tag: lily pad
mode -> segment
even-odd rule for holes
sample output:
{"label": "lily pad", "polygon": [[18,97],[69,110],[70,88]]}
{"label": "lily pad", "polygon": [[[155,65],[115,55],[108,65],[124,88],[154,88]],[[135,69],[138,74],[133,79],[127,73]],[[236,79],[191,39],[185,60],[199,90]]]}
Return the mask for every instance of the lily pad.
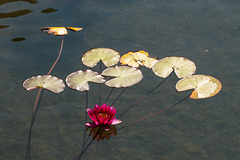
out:
{"label": "lily pad", "polygon": [[180,78],[186,77],[191,75],[195,73],[196,69],[195,63],[190,60],[183,57],[167,57],[160,60],[154,65],[152,69],[155,74],[160,77],[165,78],[169,76],[172,71],[174,71],[177,77]]}
{"label": "lily pad", "polygon": [[64,81],[54,76],[48,75],[42,75],[44,76],[38,75],[39,76],[32,77],[25,80],[22,86],[28,90],[30,90],[38,88],[43,88],[51,91],[55,93],[59,93],[63,91],[65,87]]}
{"label": "lily pad", "polygon": [[121,87],[128,87],[133,85],[139,82],[140,82],[143,77],[141,70],[138,69],[133,67],[125,66],[117,66],[109,68],[108,68],[103,71],[102,74],[104,76],[116,77],[112,79],[105,82],[106,85],[110,87],[120,88]]}
{"label": "lily pad", "polygon": [[118,52],[112,49],[108,48],[94,48],[83,54],[82,59],[83,64],[89,67],[93,67],[101,60],[106,67],[110,67],[118,63],[120,58],[120,56]]}
{"label": "lily pad", "polygon": [[176,89],[179,91],[183,91],[191,89],[195,89],[194,90],[191,95],[190,98],[195,99],[207,98],[211,97],[215,95],[221,90],[222,86],[221,82],[215,78],[207,75],[192,75],[192,76],[184,78],[178,81],[176,85]]}
{"label": "lily pad", "polygon": [[67,35],[68,33],[67,29],[71,30],[76,32],[81,30],[84,28],[70,27],[44,27],[40,29],[42,30],[42,31],[47,34],[56,35]]}
{"label": "lily pad", "polygon": [[136,52],[129,52],[121,57],[120,62],[121,63],[123,64],[121,65],[127,65],[138,68],[140,64],[141,65],[149,68],[152,68],[154,65],[158,60],[157,60],[154,58],[149,57],[149,54],[147,52],[143,51],[138,51]]}
{"label": "lily pad", "polygon": [[104,83],[105,81],[104,77],[99,74],[99,73],[89,70],[86,70],[84,71],[80,70],[75,72],[67,76],[66,81],[67,84],[70,88],[75,89],[79,91],[89,91],[89,87],[88,82],[100,83]]}

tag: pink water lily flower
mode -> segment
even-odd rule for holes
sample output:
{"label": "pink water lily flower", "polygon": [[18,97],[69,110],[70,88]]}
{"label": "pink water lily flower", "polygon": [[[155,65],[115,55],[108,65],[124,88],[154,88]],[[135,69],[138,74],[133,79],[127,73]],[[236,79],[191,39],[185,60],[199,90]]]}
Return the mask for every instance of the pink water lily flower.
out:
{"label": "pink water lily flower", "polygon": [[99,106],[100,105],[95,105],[95,107],[91,110],[92,109],[87,109],[87,110],[89,117],[94,121],[92,122],[86,123],[86,126],[93,128],[100,127],[106,130],[109,130],[111,125],[115,125],[120,123],[123,121],[116,119],[115,114],[116,114],[116,110],[112,105],[111,107],[106,105],[104,102],[103,105]]}

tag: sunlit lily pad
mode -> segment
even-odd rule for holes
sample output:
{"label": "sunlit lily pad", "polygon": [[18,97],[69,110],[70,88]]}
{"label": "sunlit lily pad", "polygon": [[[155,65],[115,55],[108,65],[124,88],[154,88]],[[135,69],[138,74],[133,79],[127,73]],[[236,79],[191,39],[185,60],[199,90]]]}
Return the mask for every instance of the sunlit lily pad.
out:
{"label": "sunlit lily pad", "polygon": [[102,74],[104,76],[116,77],[112,79],[105,82],[106,85],[110,87],[114,87],[118,88],[123,87],[128,87],[133,85],[139,82],[140,82],[143,77],[141,70],[138,69],[133,67],[125,66],[117,66],[109,68],[108,68],[103,71]]}
{"label": "sunlit lily pad", "polygon": [[174,71],[177,77],[180,78],[186,77],[191,75],[195,73],[196,69],[195,63],[190,60],[183,57],[167,57],[162,59],[161,59],[154,65],[152,69],[155,74],[160,77],[165,78],[169,76],[172,71]]}
{"label": "sunlit lily pad", "polygon": [[121,65],[128,65],[134,67],[139,67],[139,65],[146,66],[144,67],[152,68],[157,61],[155,58],[151,58],[147,52],[143,51],[138,51],[136,52],[129,52],[121,57],[120,62],[121,63],[123,64]]}
{"label": "sunlit lily pad", "polygon": [[70,27],[44,27],[40,29],[45,33],[53,35],[67,35],[68,33],[67,29],[77,32],[75,31],[79,31],[83,29],[84,28]]}
{"label": "sunlit lily pad", "polygon": [[55,93],[59,93],[63,91],[65,87],[64,81],[54,76],[48,75],[42,75],[44,76],[38,75],[39,76],[32,77],[25,80],[22,86],[28,90],[30,90],[38,88],[43,88],[51,91]]}
{"label": "sunlit lily pad", "polygon": [[108,48],[94,48],[83,54],[82,59],[83,64],[89,67],[93,67],[101,60],[106,67],[109,67],[114,65],[118,63],[120,58],[120,56],[118,52],[112,49]]}
{"label": "sunlit lily pad", "polygon": [[71,74],[67,76],[66,81],[67,84],[70,88],[75,89],[79,91],[89,91],[89,86],[88,82],[100,83],[104,83],[105,81],[104,77],[99,74],[96,72],[89,70],[84,70],[86,71],[79,70],[79,71],[72,73]]}
{"label": "sunlit lily pad", "polygon": [[205,75],[193,75],[182,79],[178,81],[176,85],[176,89],[179,91],[183,91],[191,89],[195,89],[194,90],[191,95],[190,98],[195,99],[207,98],[211,97],[215,95],[221,90],[222,86],[220,81],[213,77]]}

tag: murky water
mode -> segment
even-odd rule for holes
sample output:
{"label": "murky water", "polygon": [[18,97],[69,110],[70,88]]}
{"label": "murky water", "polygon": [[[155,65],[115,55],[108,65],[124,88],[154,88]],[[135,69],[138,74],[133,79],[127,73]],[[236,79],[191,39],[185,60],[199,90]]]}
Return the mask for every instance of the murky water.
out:
{"label": "murky water", "polygon": [[[63,79],[69,74],[80,69],[86,69],[79,60],[82,54],[92,48],[103,47],[113,48],[123,54],[130,50],[144,50],[160,59],[167,56],[182,56],[194,61],[197,67],[197,74],[211,75],[219,79],[223,85],[222,91],[217,95],[209,99],[197,100],[188,99],[184,102],[168,111],[139,123],[119,131],[118,136],[99,143],[97,149],[97,160],[120,160],[124,159],[135,160],[157,159],[162,160],[196,160],[200,159],[213,160],[240,160],[240,122],[239,95],[240,91],[239,82],[240,20],[240,1],[206,0],[197,1],[183,0],[150,0],[116,1],[108,0],[102,1],[94,0],[88,1],[38,0],[1,0],[0,5],[0,68],[1,77],[0,132],[1,143],[0,150],[0,159],[24,159],[27,145],[27,138],[31,115],[37,91],[26,91],[22,86],[22,82],[29,77],[41,74],[46,74],[57,56],[61,41],[61,37],[52,36],[41,33],[40,28],[48,26],[67,26],[84,27],[82,31],[76,33],[70,32],[64,39],[63,54],[52,74]],[[72,159],[79,153],[82,143],[85,98],[85,94],[66,88],[64,92],[57,95],[49,92],[45,92],[33,129],[32,144],[32,158],[37,160]],[[174,86],[178,80],[173,74],[165,83],[149,97],[136,106],[121,118],[124,122],[118,126],[127,124],[142,117],[158,111],[173,104],[189,93],[177,93]],[[137,85],[129,88],[115,105],[120,113],[130,104],[138,99],[162,80],[154,75],[149,69],[143,69],[144,79]],[[98,100],[98,86],[92,84],[89,99],[89,105],[93,106]],[[96,149],[96,144],[89,149],[84,158],[93,159]],[[109,88],[103,87],[103,99],[109,91]],[[120,89],[113,93],[113,97],[120,93]]]}

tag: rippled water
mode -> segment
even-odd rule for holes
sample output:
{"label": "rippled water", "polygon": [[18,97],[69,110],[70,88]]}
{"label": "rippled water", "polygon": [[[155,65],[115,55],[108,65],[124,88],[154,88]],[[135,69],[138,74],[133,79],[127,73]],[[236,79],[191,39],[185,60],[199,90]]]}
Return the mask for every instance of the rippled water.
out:
{"label": "rippled water", "polygon": [[[24,159],[27,145],[27,138],[31,115],[37,91],[28,92],[22,86],[22,82],[27,78],[40,74],[46,74],[57,56],[60,45],[61,37],[51,36],[41,33],[40,28],[47,26],[70,26],[81,27],[85,29],[77,33],[71,32],[64,39],[63,54],[52,74],[64,79],[69,74],[80,69],[86,69],[79,60],[82,54],[92,48],[103,47],[113,48],[123,54],[130,50],[144,50],[160,59],[167,56],[182,56],[194,61],[197,67],[197,74],[205,74],[214,76],[222,82],[223,88],[219,94],[211,98],[202,100],[187,100],[174,108],[159,115],[119,131],[118,136],[98,144],[97,159],[106,160],[120,160],[124,159],[135,160],[157,159],[162,160],[196,160],[200,159],[213,160],[240,160],[240,122],[239,95],[240,91],[239,82],[240,20],[240,1],[234,0],[203,0],[199,1],[181,0],[148,0],[118,1],[108,0],[102,1],[96,0],[86,1],[40,0],[1,0],[0,5],[0,68],[1,77],[0,132],[1,143],[0,150],[0,159]],[[78,154],[81,146],[83,130],[85,94],[67,88],[60,94],[56,95],[49,92],[45,92],[33,129],[32,144],[32,158],[37,160],[72,159]],[[174,86],[178,80],[173,74],[158,90],[122,117],[123,125],[160,110],[176,102],[188,93],[177,93]],[[130,104],[134,102],[162,80],[153,75],[148,69],[144,69],[144,79],[137,85],[129,88],[115,105],[120,113]],[[98,100],[98,87],[92,84],[89,101],[91,108]],[[85,156],[92,160],[97,149],[94,144]],[[108,93],[109,89],[104,86],[103,93]],[[117,96],[118,89],[113,95]]]}

